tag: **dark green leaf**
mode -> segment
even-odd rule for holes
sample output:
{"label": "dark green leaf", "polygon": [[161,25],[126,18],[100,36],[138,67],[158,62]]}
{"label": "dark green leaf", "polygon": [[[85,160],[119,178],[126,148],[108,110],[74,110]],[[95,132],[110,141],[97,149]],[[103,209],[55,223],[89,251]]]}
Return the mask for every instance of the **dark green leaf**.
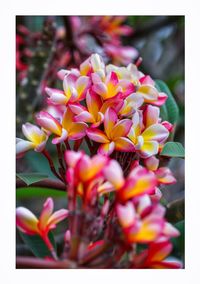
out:
{"label": "dark green leaf", "polygon": [[168,97],[165,104],[161,108],[161,116],[163,119],[164,120],[168,120],[170,123],[175,124],[177,123],[179,116],[179,109],[177,104],[170,90],[166,84],[162,81],[160,80],[156,80],[156,87],[157,87],[159,91],[166,93],[168,96]]}
{"label": "dark green leaf", "polygon": [[21,199],[33,197],[66,197],[66,192],[56,189],[40,187],[20,187],[22,188],[17,188],[16,193],[16,197],[17,199]]}
{"label": "dark green leaf", "polygon": [[48,178],[48,175],[44,174],[36,173],[18,173],[16,174],[18,178],[22,180],[28,185],[30,185],[34,183],[45,179]]}
{"label": "dark green leaf", "polygon": [[[27,245],[32,252],[35,256],[40,258],[51,257],[51,254],[49,250],[44,242],[40,236],[36,235],[31,236],[23,233],[21,232],[19,232],[21,237],[26,245]],[[56,245],[53,234],[50,232],[48,236],[49,236],[49,240],[50,240],[55,250],[56,250]]]}
{"label": "dark green leaf", "polygon": [[167,142],[164,146],[160,154],[161,156],[174,157],[184,158],[185,156],[185,152],[184,148],[181,143],[177,142]]}
{"label": "dark green leaf", "polygon": [[184,254],[185,238],[185,225],[184,220],[179,222],[174,225],[179,231],[180,232],[180,236],[172,239],[173,246],[173,250],[172,255],[176,256],[178,258],[182,258],[180,259],[184,260]]}

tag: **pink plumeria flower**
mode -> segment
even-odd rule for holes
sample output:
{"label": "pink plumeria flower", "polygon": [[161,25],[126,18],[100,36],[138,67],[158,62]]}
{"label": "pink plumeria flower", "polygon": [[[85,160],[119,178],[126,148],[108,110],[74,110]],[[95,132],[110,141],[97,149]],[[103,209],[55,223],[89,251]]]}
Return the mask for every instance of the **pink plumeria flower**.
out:
{"label": "pink plumeria flower", "polygon": [[121,65],[127,65],[138,57],[138,52],[134,47],[118,45],[114,45],[109,43],[105,43],[104,46],[105,51],[108,56],[112,58],[112,62],[117,65],[123,64]]}
{"label": "pink plumeria flower", "polygon": [[73,169],[75,176],[75,178],[79,181],[83,182],[87,182],[93,179],[102,174],[103,169],[106,165],[108,161],[107,157],[100,155],[96,155],[91,158],[87,155],[82,152],[66,151],[65,154],[65,159],[66,163],[70,169]]}
{"label": "pink plumeria flower", "polygon": [[111,160],[105,168],[104,170],[104,174],[108,182],[113,185],[114,188],[117,192],[117,199],[123,202],[127,201],[131,198],[143,195],[147,193],[149,194],[154,193],[155,189],[156,184],[157,186],[157,181],[154,174],[150,171],[143,167],[138,165],[133,169],[132,169],[127,178],[124,178],[122,169],[118,162],[114,160]]}
{"label": "pink plumeria flower", "polygon": [[118,114],[122,116],[129,117],[131,117],[135,111],[136,112],[143,104],[144,100],[142,96],[138,94],[134,93],[132,94],[131,94],[123,100],[123,105]]}
{"label": "pink plumeria flower", "polygon": [[97,127],[103,122],[104,118],[104,116],[102,112],[100,111],[102,106],[102,101],[100,96],[99,96],[95,93],[91,91],[87,93],[86,98],[86,106],[88,107],[85,107],[80,104],[72,104],[71,103],[70,108],[76,115],[73,119],[77,122],[83,122],[92,124],[89,126],[91,127]]}
{"label": "pink plumeria flower", "polygon": [[53,213],[54,205],[52,198],[47,198],[46,202],[44,203],[42,212],[41,213],[39,218],[36,217],[31,211],[24,207],[18,207],[16,210],[16,218],[17,228],[24,233],[30,235],[40,235],[43,239],[47,245],[50,250],[53,250],[53,247],[48,238],[48,234],[51,230],[56,228],[57,223],[58,223],[65,219],[68,215],[68,210],[62,209],[58,210]]}
{"label": "pink plumeria flower", "polygon": [[176,180],[172,173],[170,169],[166,167],[160,167],[159,169],[159,159],[158,159],[154,156],[152,156],[144,160],[144,165],[145,163],[146,168],[152,171],[153,171],[156,176],[157,180],[159,184],[172,184],[176,183]]}
{"label": "pink plumeria flower", "polygon": [[17,138],[16,143],[16,150],[17,158],[19,158],[23,156],[25,152],[26,152],[31,149],[33,149],[37,152],[42,152],[44,149],[45,148],[48,137],[45,132],[38,127],[30,123],[27,123],[22,126],[22,131],[24,135],[29,141],[24,140],[19,138]]}
{"label": "pink plumeria flower", "polygon": [[182,264],[181,262],[176,260],[177,259],[172,259],[168,258],[169,255],[172,251],[173,247],[171,243],[167,240],[161,238],[155,242],[151,243],[148,248],[135,257],[134,260],[133,268],[143,268],[164,269],[173,269],[182,268]]}
{"label": "pink plumeria flower", "polygon": [[49,97],[49,101],[54,104],[59,105],[64,105],[72,103],[83,100],[84,99],[88,89],[89,89],[91,82],[90,83],[90,78],[86,76],[82,76],[76,77],[74,74],[70,73],[64,77],[63,82],[63,87],[64,91],[58,89],[54,89],[46,87],[45,89],[47,94]]}
{"label": "pink plumeria flower", "polygon": [[155,155],[158,153],[160,144],[164,143],[168,137],[169,135],[169,131],[161,124],[160,124],[158,120],[159,116],[159,109],[150,105],[147,106],[146,117],[146,127],[145,129],[140,116],[139,112],[134,113],[132,120],[133,121],[133,125],[128,135],[128,137],[134,144],[137,150],[137,151],[142,158],[147,158],[151,156]]}
{"label": "pink plumeria flower", "polygon": [[62,121],[61,123],[54,118],[53,116],[46,112],[42,111],[40,113],[36,115],[36,120],[38,124],[46,130],[55,135],[57,136],[52,140],[52,144],[57,144],[67,140],[65,139],[76,140],[83,138],[85,135],[85,131],[87,127],[86,123],[80,122],[74,122],[74,115],[70,108],[68,107],[63,116]]}
{"label": "pink plumeria flower", "polygon": [[[140,197],[136,203],[132,201],[128,201],[125,205],[117,204],[116,210],[119,222],[123,229],[124,234],[128,243],[147,243],[155,241],[161,236],[163,229],[165,220],[164,219],[165,208],[158,204],[152,206],[150,199],[147,195],[143,195],[145,196]],[[146,215],[145,213],[146,210]]]}
{"label": "pink plumeria flower", "polygon": [[95,141],[102,144],[101,145],[98,150],[98,154],[99,153],[103,155],[109,155],[115,150],[127,152],[131,152],[136,150],[135,149],[134,145],[127,137],[128,134],[132,125],[132,121],[129,119],[118,120],[117,114],[116,113],[112,108],[108,108],[105,114],[104,119],[104,127],[105,133],[101,130],[97,129],[87,129],[86,132],[89,138],[94,141]]}

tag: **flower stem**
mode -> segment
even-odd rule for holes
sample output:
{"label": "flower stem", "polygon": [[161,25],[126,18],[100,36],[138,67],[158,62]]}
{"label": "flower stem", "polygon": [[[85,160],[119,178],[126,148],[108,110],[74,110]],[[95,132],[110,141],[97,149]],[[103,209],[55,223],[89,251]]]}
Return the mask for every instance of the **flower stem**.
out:
{"label": "flower stem", "polygon": [[42,153],[48,161],[49,163],[50,168],[52,172],[56,177],[62,181],[63,181],[62,177],[58,174],[56,170],[52,160],[50,156],[50,155],[47,150],[43,150]]}

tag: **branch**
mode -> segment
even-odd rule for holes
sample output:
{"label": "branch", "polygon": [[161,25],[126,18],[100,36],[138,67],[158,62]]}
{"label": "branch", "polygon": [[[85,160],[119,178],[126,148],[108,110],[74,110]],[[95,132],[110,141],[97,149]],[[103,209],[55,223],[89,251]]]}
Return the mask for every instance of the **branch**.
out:
{"label": "branch", "polygon": [[[51,179],[44,179],[44,180],[36,182],[32,184],[31,185],[31,186],[34,185],[34,187],[38,187],[51,188],[56,189],[62,191],[66,191],[66,186],[63,182]],[[19,179],[17,179],[16,182],[16,188],[27,187],[28,187],[26,183],[23,181]]]}

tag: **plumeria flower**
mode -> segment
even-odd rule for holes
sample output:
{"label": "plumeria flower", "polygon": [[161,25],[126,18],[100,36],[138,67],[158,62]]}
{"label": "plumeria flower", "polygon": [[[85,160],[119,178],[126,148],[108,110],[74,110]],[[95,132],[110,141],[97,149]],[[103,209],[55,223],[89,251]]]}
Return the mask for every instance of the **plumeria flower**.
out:
{"label": "plumeria flower", "polygon": [[111,160],[105,168],[104,170],[104,174],[108,182],[113,185],[113,186],[116,191],[118,201],[119,200],[123,202],[128,200],[131,198],[139,196],[147,193],[149,194],[154,193],[157,182],[154,174],[145,168],[141,166],[138,166],[133,169],[129,174],[127,178],[124,178],[122,169],[118,162],[114,160]]}
{"label": "plumeria flower", "polygon": [[99,74],[97,75],[102,79],[106,78],[105,77],[105,65],[101,57],[97,54],[92,54],[89,58],[84,61],[80,66],[80,74],[83,75],[89,76],[93,73]]}
{"label": "plumeria flower", "polygon": [[134,93],[132,94],[131,94],[123,100],[123,105],[118,114],[122,116],[129,117],[141,107],[144,101],[143,97],[141,95]]}
{"label": "plumeria flower", "polygon": [[68,106],[63,116],[62,121],[61,123],[54,118],[53,116],[46,112],[42,111],[38,114],[36,116],[36,120],[39,125],[47,131],[57,136],[52,140],[52,144],[57,144],[67,140],[65,139],[76,140],[83,138],[85,135],[85,131],[87,127],[86,123],[80,122],[74,122],[74,115]]}
{"label": "plumeria flower", "polygon": [[161,237],[167,238],[174,237],[179,235],[179,231],[170,224],[170,227],[164,218],[165,210],[163,206],[157,203],[153,204],[149,196],[147,195],[143,195],[135,200],[129,201],[124,205],[118,203],[116,207],[117,214],[119,222],[122,227],[124,234],[128,243],[149,243],[154,242]]}
{"label": "plumeria flower", "polygon": [[64,91],[57,89],[50,88],[46,87],[45,90],[47,94],[49,97],[49,101],[54,104],[59,105],[64,105],[72,103],[83,100],[90,86],[90,78],[86,76],[82,76],[76,77],[76,75],[70,73],[66,75],[65,76],[63,80],[63,87]]}
{"label": "plumeria flower", "polygon": [[41,213],[39,218],[36,217],[31,211],[26,208],[22,207],[18,207],[16,210],[16,218],[17,228],[24,233],[30,235],[38,235],[42,237],[42,238],[45,242],[50,250],[53,250],[53,247],[48,238],[48,234],[51,230],[56,228],[57,223],[58,223],[65,219],[68,215],[68,210],[62,209],[58,210],[53,213],[54,205],[52,198],[47,198],[46,202],[44,203],[42,212]]}
{"label": "plumeria flower", "polygon": [[109,43],[105,43],[104,46],[104,47],[106,54],[112,58],[112,62],[115,64],[119,65],[120,64],[127,65],[138,57],[138,52],[134,47],[118,45],[114,45]]}
{"label": "plumeria flower", "polygon": [[145,163],[146,168],[152,171],[153,171],[156,176],[157,180],[159,184],[172,184],[176,183],[176,180],[172,173],[170,169],[166,167],[160,167],[159,169],[159,159],[158,159],[154,156],[152,156],[144,160],[144,165]]}
{"label": "plumeria flower", "polygon": [[115,150],[127,152],[131,152],[136,150],[135,149],[134,145],[127,137],[128,134],[132,125],[132,121],[129,119],[118,120],[117,114],[116,113],[112,108],[108,108],[105,114],[104,119],[104,125],[105,133],[101,130],[97,129],[87,129],[86,132],[89,138],[96,142],[101,143],[101,145],[98,150],[98,153],[105,155],[109,155]]}
{"label": "plumeria flower", "polygon": [[137,151],[142,158],[147,158],[151,156],[155,155],[158,153],[160,144],[164,143],[168,137],[169,136],[169,132],[166,127],[161,124],[158,120],[159,116],[159,109],[156,107],[149,105],[148,105],[145,113],[144,114],[146,117],[145,129],[142,122],[140,114],[137,112],[133,114],[133,119],[132,117],[133,125],[128,135],[128,137],[134,144],[137,150]]}
{"label": "plumeria flower", "polygon": [[86,96],[86,107],[80,104],[72,104],[71,103],[70,108],[76,115],[74,119],[77,122],[81,122],[90,123],[92,128],[94,127],[98,127],[103,121],[104,120],[104,116],[102,112],[100,111],[102,106],[102,101],[100,97],[95,93],[91,91],[92,92],[88,92]]}
{"label": "plumeria flower", "polygon": [[171,252],[173,248],[172,244],[167,240],[162,238],[157,241],[149,245],[148,249],[145,250],[135,257],[133,263],[133,268],[144,268],[165,269],[173,269],[182,268],[182,263],[172,258],[168,258],[168,257]]}
{"label": "plumeria flower", "polygon": [[19,158],[23,156],[25,152],[26,152],[31,149],[33,149],[37,152],[41,152],[44,150],[48,137],[45,132],[38,127],[30,123],[27,123],[22,126],[22,131],[24,135],[29,141],[18,138],[17,137],[16,144],[16,152],[17,158]]}

